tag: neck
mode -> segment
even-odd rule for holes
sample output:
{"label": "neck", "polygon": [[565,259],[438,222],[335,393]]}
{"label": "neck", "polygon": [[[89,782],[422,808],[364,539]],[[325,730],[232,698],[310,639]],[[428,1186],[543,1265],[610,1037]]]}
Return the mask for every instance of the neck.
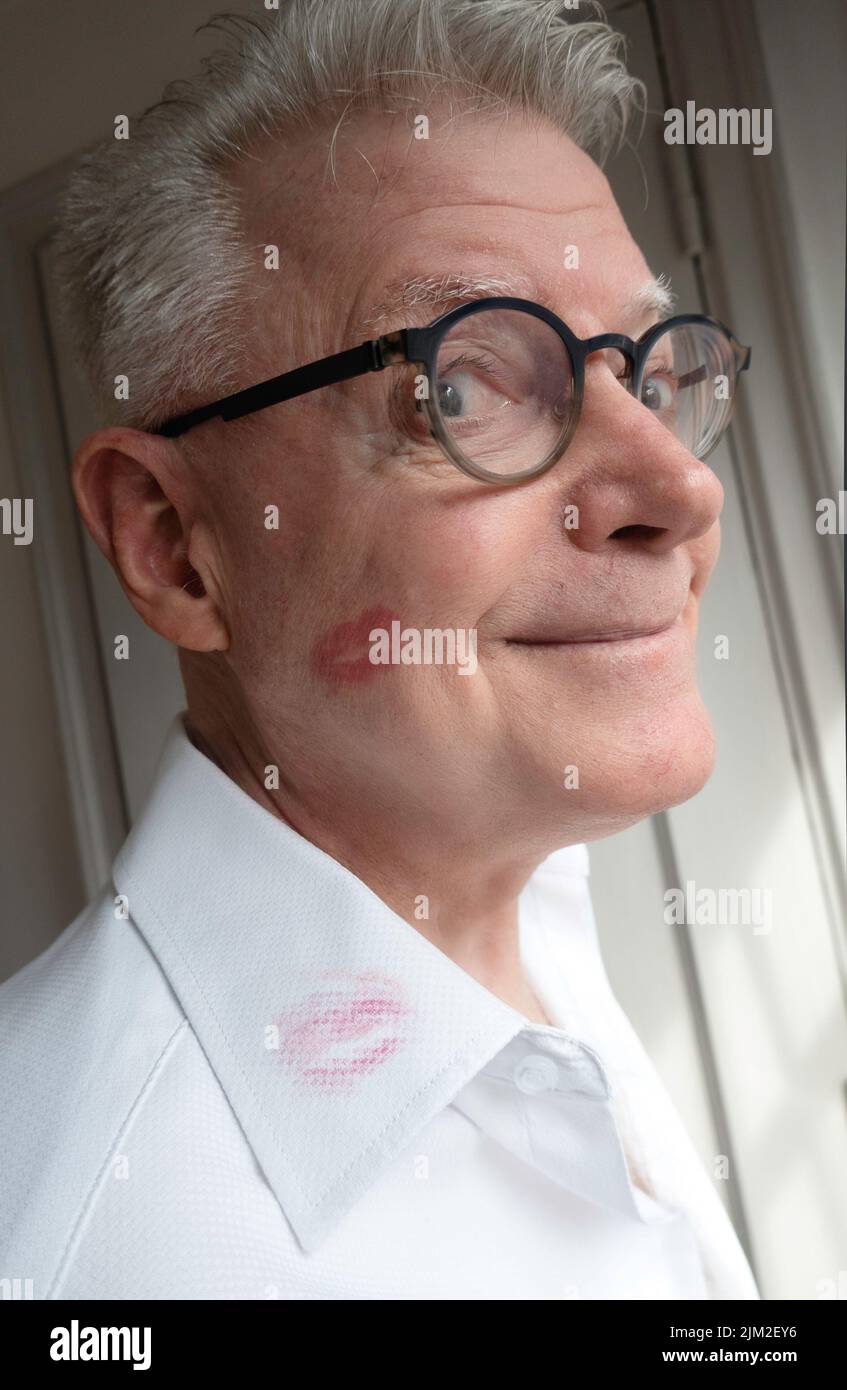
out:
{"label": "neck", "polygon": [[[262,751],[262,740],[245,738],[223,722],[209,720],[192,711],[185,724],[192,742],[248,795],[358,877],[389,907],[489,991],[534,1022],[551,1023],[524,973],[520,951],[518,897],[539,860],[530,858],[506,863],[487,860],[478,843],[463,838],[457,830],[447,838],[444,833],[455,828],[429,824],[430,836],[410,832],[392,805],[380,816],[378,796],[344,813],[344,797],[328,786],[322,796],[298,799],[296,781],[280,769],[279,786],[266,786],[264,771],[275,759]],[[331,820],[313,811],[314,806],[334,808]]]}

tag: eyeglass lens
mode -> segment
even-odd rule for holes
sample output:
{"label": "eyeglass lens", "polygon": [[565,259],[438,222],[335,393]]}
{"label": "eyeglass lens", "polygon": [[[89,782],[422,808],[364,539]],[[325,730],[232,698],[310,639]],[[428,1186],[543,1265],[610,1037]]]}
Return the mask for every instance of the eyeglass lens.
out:
{"label": "eyeglass lens", "polygon": [[546,460],[568,428],[573,410],[573,368],[564,342],[548,323],[520,310],[495,309],[470,314],[452,326],[441,341],[437,357],[437,377],[434,394],[437,413],[454,449],[475,465],[498,477],[524,472]]}
{"label": "eyeglass lens", "polygon": [[639,397],[696,458],[703,459],[712,451],[724,432],[731,416],[736,384],[736,362],[731,342],[721,330],[710,324],[695,324],[673,326],[658,337],[650,352],[642,372]]}
{"label": "eyeglass lens", "polygon": [[[531,471],[557,453],[572,424],[575,407],[573,368],[568,350],[557,332],[544,320],[517,309],[485,309],[465,316],[450,328],[439,343],[432,406],[437,426],[453,454],[490,474],[504,477]],[[655,341],[641,375],[639,398],[696,457],[704,458],[719,440],[731,415],[736,375],[733,348],[727,336],[707,323],[671,327]],[[627,377],[627,360],[617,352],[605,354],[616,375]]]}

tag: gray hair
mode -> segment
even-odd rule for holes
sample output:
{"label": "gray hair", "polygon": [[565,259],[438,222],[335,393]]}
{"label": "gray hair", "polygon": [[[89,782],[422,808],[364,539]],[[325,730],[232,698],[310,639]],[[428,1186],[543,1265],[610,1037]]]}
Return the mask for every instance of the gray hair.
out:
{"label": "gray hair", "polygon": [[[260,248],[248,246],[232,170],[251,145],[265,136],[284,141],[305,128],[340,120],[355,106],[377,107],[385,98],[420,97],[421,90],[470,93],[480,110],[499,105],[547,118],[601,164],[624,143],[630,112],[644,105],[644,84],[629,75],[620,56],[624,39],[607,25],[595,0],[581,1],[600,20],[574,22],[575,7],[557,0],[279,0],[279,8],[256,18],[225,14],[209,21],[227,37],[227,46],[205,59],[200,75],[168,85],[160,102],[131,122],[129,140],[109,139],[82,158],[71,178],[60,210],[55,268],[64,320],[102,421],[153,429],[173,412],[239,387],[234,366],[243,350],[249,306],[262,290]],[[115,376],[129,377],[129,400],[114,399]]]}

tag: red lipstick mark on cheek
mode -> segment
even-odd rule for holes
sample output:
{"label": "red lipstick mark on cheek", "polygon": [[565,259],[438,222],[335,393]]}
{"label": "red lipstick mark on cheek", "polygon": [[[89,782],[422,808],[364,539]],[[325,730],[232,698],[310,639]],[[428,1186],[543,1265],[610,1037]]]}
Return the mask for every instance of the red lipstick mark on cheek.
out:
{"label": "red lipstick mark on cheek", "polygon": [[275,1020],[279,1038],[278,1051],[280,1060],[294,1077],[307,1085],[337,1089],[349,1087],[359,1077],[373,1072],[401,1050],[408,1041],[407,1025],[415,1011],[403,1000],[401,987],[394,981],[369,971],[352,976],[340,976],[333,987],[314,992],[299,1005]]}
{"label": "red lipstick mark on cheek", "polygon": [[314,646],[311,656],[311,667],[314,673],[329,684],[354,685],[391,669],[386,664],[375,664],[370,661],[370,632],[377,627],[391,631],[391,622],[398,619],[398,615],[384,608],[375,607],[365,611],[356,619],[334,626]]}

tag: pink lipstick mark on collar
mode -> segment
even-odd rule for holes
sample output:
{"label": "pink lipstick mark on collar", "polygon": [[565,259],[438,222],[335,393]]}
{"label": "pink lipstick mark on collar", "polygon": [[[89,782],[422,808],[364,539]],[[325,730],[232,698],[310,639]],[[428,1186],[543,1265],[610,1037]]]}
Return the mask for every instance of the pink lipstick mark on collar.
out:
{"label": "pink lipstick mark on collar", "polygon": [[415,1011],[403,1000],[401,988],[396,982],[372,972],[363,972],[352,976],[339,976],[335,987],[314,992],[299,1005],[276,1020],[279,1036],[278,1054],[283,1064],[299,1080],[309,1085],[336,1088],[349,1086],[357,1078],[371,1073],[399,1052],[408,1040],[405,1022]]}
{"label": "pink lipstick mark on collar", "polygon": [[370,662],[370,632],[375,628],[391,629],[391,622],[398,619],[398,615],[384,608],[374,607],[363,612],[356,619],[333,626],[315,645],[311,657],[312,670],[325,681],[331,684],[351,685],[359,683],[390,669],[385,665]]}

